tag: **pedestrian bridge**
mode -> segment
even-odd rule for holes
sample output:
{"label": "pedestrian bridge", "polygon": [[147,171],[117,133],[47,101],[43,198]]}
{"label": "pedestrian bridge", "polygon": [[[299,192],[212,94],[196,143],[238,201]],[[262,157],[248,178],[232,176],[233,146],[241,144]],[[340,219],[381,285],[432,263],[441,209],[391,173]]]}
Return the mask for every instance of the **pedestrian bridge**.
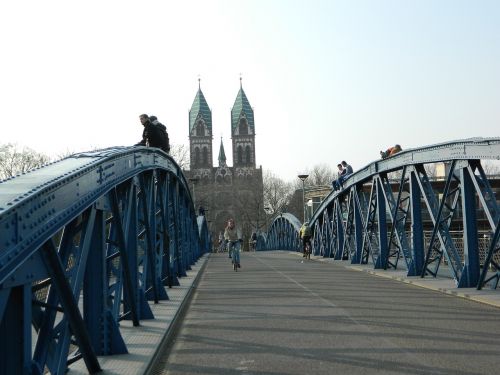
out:
{"label": "pedestrian bridge", "polygon": [[[405,268],[408,276],[436,276],[441,265],[446,264],[451,276],[459,287],[476,287],[480,289],[487,284],[496,289],[500,278],[500,254],[499,249],[500,223],[500,186],[496,175],[496,192],[492,187],[492,182],[485,172],[482,163],[500,159],[500,139],[475,139],[445,143],[404,151],[390,158],[373,162],[350,176],[345,182],[342,191],[332,191],[315,211],[309,223],[314,229],[313,254],[357,264],[373,264],[374,269]],[[301,246],[298,233],[301,223],[291,214],[281,214],[274,219],[267,234],[261,236],[258,242],[258,249],[280,249],[299,250]],[[446,175],[440,179],[429,177],[426,167],[446,162]]]}
{"label": "pedestrian bridge", "polygon": [[[166,303],[199,258],[210,251],[211,240],[204,217],[196,216],[188,186],[180,169],[172,158],[158,150],[137,147],[110,149],[78,154],[0,183],[0,374],[63,374],[69,366],[84,363],[87,372],[93,373],[101,370],[98,357],[129,353],[130,347],[122,332],[126,323],[138,328],[145,321],[155,318],[153,305]],[[487,285],[496,289],[499,278],[499,228],[500,212],[494,191],[482,165],[483,160],[500,160],[500,138],[465,140],[405,151],[391,158],[374,162],[350,176],[341,192],[332,192],[315,212],[311,222],[314,228],[314,255],[336,262],[370,266],[376,269],[403,269],[408,276],[436,277],[445,268],[458,288],[471,287],[480,289]],[[268,232],[258,238],[258,250],[299,250],[298,229],[300,222],[292,215],[284,214],[275,218]],[[424,166],[448,161],[448,171],[443,181],[432,181]],[[479,235],[486,233],[482,252]],[[482,221],[488,225],[486,231],[477,224]],[[314,275],[316,267],[306,270]]]}

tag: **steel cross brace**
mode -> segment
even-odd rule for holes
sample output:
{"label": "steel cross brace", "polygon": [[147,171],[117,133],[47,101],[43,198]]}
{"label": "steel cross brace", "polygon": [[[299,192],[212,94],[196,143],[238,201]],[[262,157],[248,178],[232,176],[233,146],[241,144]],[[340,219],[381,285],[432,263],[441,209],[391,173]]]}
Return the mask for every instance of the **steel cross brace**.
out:
{"label": "steel cross brace", "polygon": [[334,202],[334,205],[332,215],[334,218],[334,222],[332,225],[333,232],[332,239],[333,252],[335,260],[343,260],[343,252],[345,233],[345,228],[343,220],[342,211],[340,202],[337,198]]}
{"label": "steel cross brace", "polygon": [[[390,217],[392,225],[388,243],[388,255],[386,264],[383,266],[386,270],[388,265],[392,265],[396,270],[400,252],[402,250],[406,263],[408,272],[408,276],[415,276],[416,272],[410,248],[406,234],[405,227],[407,212],[400,208],[402,192],[405,181],[406,168],[404,168],[402,174],[399,185],[397,198],[395,202],[391,186],[386,174],[381,174],[380,182],[385,200],[386,205],[389,209],[391,214]],[[390,248],[394,238],[395,238],[396,242],[395,244],[398,249],[395,253],[396,258],[393,265],[390,261]]]}
{"label": "steel cross brace", "polygon": [[[492,289],[497,289],[500,279],[500,264],[495,258],[500,252],[500,245],[499,241],[500,237],[500,217],[496,223],[496,227],[493,236],[491,240],[489,249],[483,267],[477,287],[478,290],[480,290],[486,285],[490,282]],[[491,265],[493,268],[493,275],[488,277],[488,270]]]}
{"label": "steel cross brace", "polygon": [[[354,205],[353,194],[349,190],[349,194],[347,197],[346,209],[341,211],[348,213],[345,224],[345,240],[343,246],[342,255],[342,259],[351,259],[351,263],[360,263],[355,257],[355,250],[353,242],[354,232]],[[338,199],[341,206],[343,206],[343,200],[346,196],[342,194],[342,196],[339,195]]]}
{"label": "steel cross brace", "polygon": [[89,372],[94,373],[101,371],[95,352],[90,342],[87,330],[79,310],[78,305],[65,274],[62,264],[52,240],[48,240],[42,247],[42,257],[50,276],[53,281],[53,285],[60,297],[60,302],[64,311],[72,332],[75,337]]}
{"label": "steel cross brace", "polygon": [[[376,194],[377,184],[374,178],[372,181],[366,212],[366,217],[363,234],[362,263],[367,264],[370,256],[371,256],[374,264],[375,264],[380,252],[378,244],[378,237],[373,238],[375,232],[378,232],[376,221],[377,203]],[[375,241],[377,246],[376,245],[375,250],[372,245],[372,240]]]}
{"label": "steel cross brace", "polygon": [[359,199],[360,188],[356,185],[352,187],[352,195],[354,212],[355,242],[355,256],[352,262],[355,263],[361,263],[362,261],[363,242],[364,234],[364,227],[365,227],[363,215],[364,208],[363,204],[363,200]]}
{"label": "steel cross brace", "polygon": [[[432,221],[434,225],[432,234],[421,275],[422,278],[428,273],[436,276],[437,272],[443,253],[447,258],[451,266],[450,270],[457,284],[459,284],[461,268],[461,260],[450,235],[447,223],[451,216],[442,219],[442,215],[445,204],[450,191],[451,182],[453,177],[456,161],[453,161],[451,169],[447,179],[441,204],[438,204],[436,197],[426,173],[422,165],[416,167],[419,186]],[[442,250],[438,250],[438,256],[431,260],[431,256],[434,240],[436,236],[438,237]],[[429,264],[436,262],[436,269],[431,271]]]}

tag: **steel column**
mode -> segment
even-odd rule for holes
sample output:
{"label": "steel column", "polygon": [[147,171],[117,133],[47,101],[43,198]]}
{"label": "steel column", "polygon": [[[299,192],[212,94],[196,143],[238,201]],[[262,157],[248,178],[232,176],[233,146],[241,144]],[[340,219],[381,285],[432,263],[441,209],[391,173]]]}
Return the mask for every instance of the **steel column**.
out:
{"label": "steel column", "polygon": [[479,255],[477,229],[477,220],[475,198],[476,198],[475,191],[472,179],[475,178],[473,173],[470,167],[460,169],[462,205],[463,209],[463,226],[464,266],[458,287],[476,287],[478,283],[480,270],[479,263]]}

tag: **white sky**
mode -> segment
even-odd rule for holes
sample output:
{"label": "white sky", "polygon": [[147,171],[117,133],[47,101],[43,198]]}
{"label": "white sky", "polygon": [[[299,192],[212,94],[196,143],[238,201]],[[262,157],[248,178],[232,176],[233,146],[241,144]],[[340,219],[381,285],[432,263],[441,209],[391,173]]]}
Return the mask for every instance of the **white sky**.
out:
{"label": "white sky", "polygon": [[140,140],[142,128],[137,116],[142,113],[154,114],[168,126],[171,143],[188,145],[188,112],[197,91],[199,74],[202,89],[213,114],[214,153],[217,158],[221,134],[231,166],[230,111],[238,92],[240,72],[243,77],[243,87],[255,112],[257,164],[287,180],[295,179],[298,173],[319,163],[333,166],[345,158],[356,169],[378,158],[380,150],[399,142],[404,149],[464,138],[500,136],[500,1],[420,0],[277,1],[273,0],[185,1],[34,1],[5,0],[0,3],[0,143],[15,142],[52,155],[115,145],[131,145]]}

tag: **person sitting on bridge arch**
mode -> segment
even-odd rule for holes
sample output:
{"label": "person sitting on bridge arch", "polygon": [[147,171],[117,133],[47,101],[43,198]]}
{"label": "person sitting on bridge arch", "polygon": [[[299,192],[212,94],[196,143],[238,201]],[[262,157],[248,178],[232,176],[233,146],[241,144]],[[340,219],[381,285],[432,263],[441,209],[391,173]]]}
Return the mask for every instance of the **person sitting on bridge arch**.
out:
{"label": "person sitting on bridge arch", "polygon": [[348,177],[350,175],[353,173],[353,169],[346,161],[342,161],[341,164],[343,169],[343,173],[342,174],[336,181],[336,189],[334,190],[340,190],[342,187],[344,182]]}
{"label": "person sitting on bridge arch", "polygon": [[340,179],[342,175],[346,173],[346,171],[343,167],[341,163],[339,163],[338,165],[337,163],[338,170],[337,179],[333,180],[332,183],[333,189],[336,190],[338,189],[338,185],[337,183],[339,179]]}
{"label": "person sitting on bridge arch", "polygon": [[388,148],[386,151],[380,151],[381,158],[384,159],[385,159],[396,154],[397,153],[402,151],[401,145],[397,144],[393,147]]}

